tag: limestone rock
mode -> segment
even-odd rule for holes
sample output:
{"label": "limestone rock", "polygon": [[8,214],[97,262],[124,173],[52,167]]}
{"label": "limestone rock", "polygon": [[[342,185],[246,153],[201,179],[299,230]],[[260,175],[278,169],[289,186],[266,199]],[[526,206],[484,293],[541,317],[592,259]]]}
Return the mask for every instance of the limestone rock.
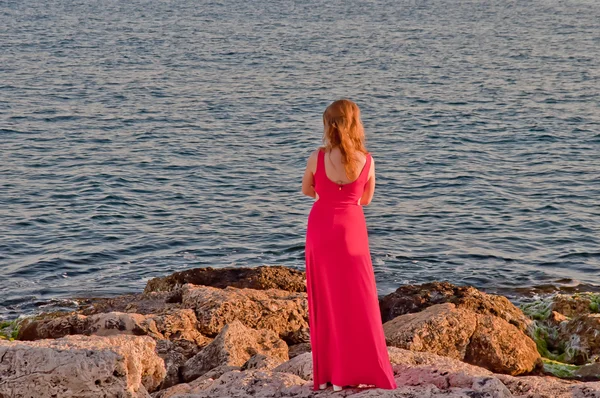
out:
{"label": "limestone rock", "polygon": [[513,325],[500,318],[487,315],[477,315],[477,323],[476,328],[470,339],[463,361],[479,366],[484,367],[494,372],[515,375],[525,374],[542,368],[543,364],[534,341]]}
{"label": "limestone rock", "polygon": [[201,349],[201,347],[194,343],[186,340],[177,340],[173,341],[167,340],[157,340],[157,345],[156,349],[157,353],[164,361],[167,374],[160,386],[159,389],[164,389],[182,382],[182,379],[180,373],[180,369],[185,363],[189,359],[198,353]]}
{"label": "limestone rock", "polygon": [[73,314],[52,318],[41,319],[39,318],[25,319],[22,323],[17,335],[17,340],[23,340],[30,341],[42,339],[58,338],[75,334],[81,334],[86,327],[87,321],[87,317],[79,314]]}
{"label": "limestone rock", "polygon": [[582,366],[574,372],[574,375],[582,379],[587,381],[596,380],[596,381],[600,380],[600,362],[596,362]]}
{"label": "limestone rock", "polygon": [[[206,380],[201,388],[197,388],[186,394],[170,396],[180,398],[186,397],[193,398],[236,397],[287,397],[291,396],[302,397],[308,397],[310,393],[307,387],[303,387],[307,382],[292,374],[276,372],[265,370],[253,370],[245,371],[233,370],[223,374],[216,380]],[[299,395],[303,390],[306,395]]]}
{"label": "limestone rock", "polygon": [[278,366],[284,362],[281,358],[277,358],[258,353],[254,355],[249,359],[244,364],[241,368],[241,370],[248,370],[255,369],[270,370]]}
{"label": "limestone rock", "polygon": [[106,336],[121,334],[148,335],[156,339],[186,340],[194,342],[201,347],[211,341],[197,330],[197,321],[194,311],[190,309],[171,309],[159,314],[144,315],[132,313],[113,312],[96,314],[89,316],[76,314],[46,319],[37,319],[23,322],[18,335],[18,340],[33,340],[63,337],[67,335],[80,334]]}
{"label": "limestone rock", "polygon": [[180,297],[174,292],[152,292],[148,293],[128,294],[119,296],[103,298],[94,298],[76,299],[80,304],[80,308],[78,312],[84,315],[92,315],[101,313],[118,312],[136,313],[145,315],[161,313],[166,310],[180,308]]}
{"label": "limestone rock", "polygon": [[476,315],[470,311],[458,308],[453,303],[445,303],[431,306],[418,313],[412,313],[399,316],[387,322],[383,326],[387,344],[393,346],[414,351],[425,351],[457,359],[464,358],[469,339],[476,327]]}
{"label": "limestone rock", "polygon": [[465,373],[473,376],[482,377],[494,375],[492,372],[484,368],[466,363],[460,360],[425,352],[412,351],[395,347],[387,347],[390,362],[394,365],[402,365],[405,367],[418,367],[420,366],[433,367],[449,373]]}
{"label": "limestone rock", "polygon": [[543,365],[535,343],[532,339],[513,325],[500,318],[488,315],[481,315],[464,308],[457,307],[451,303],[432,305],[421,312],[403,315],[385,323],[383,327],[388,345],[415,351],[425,351],[464,361],[496,372],[515,375],[527,373],[541,369]]}
{"label": "limestone rock", "polygon": [[592,313],[591,306],[592,302],[590,296],[585,294],[557,294],[552,297],[552,304],[551,309],[567,317],[572,317],[586,315]]}
{"label": "limestone rock", "polygon": [[399,287],[396,291],[389,294],[380,299],[381,316],[384,323],[400,315],[418,312],[433,305],[449,302],[454,304],[459,308],[464,308],[480,314],[497,316],[514,325],[522,331],[531,334],[532,321],[517,307],[509,301],[506,297],[484,293],[471,286],[457,286],[447,282],[432,282],[419,285],[407,285]]}
{"label": "limestone rock", "polygon": [[313,373],[312,352],[308,352],[297,356],[288,361],[281,364],[273,369],[274,372],[279,372],[290,373],[298,376],[304,380],[310,381],[313,377]]}
{"label": "limestone rock", "polygon": [[294,344],[309,343],[310,341],[310,331],[308,326],[304,327],[301,327],[289,333],[285,336],[285,340],[290,344]]}
{"label": "limestone rock", "polygon": [[166,373],[163,361],[155,354],[155,342],[152,338],[132,336],[92,337],[78,335],[52,340],[40,340],[33,342],[14,341],[14,342],[0,341],[0,397],[22,398],[37,397],[56,397],[67,398],[84,397],[88,398],[119,397],[149,397],[149,393],[158,387]]}
{"label": "limestone rock", "polygon": [[285,342],[278,337],[273,331],[265,329],[257,330],[247,327],[239,321],[235,320],[229,323],[224,327],[214,340],[197,354],[186,362],[181,371],[184,381],[188,382],[197,378],[212,369],[221,365],[242,366],[252,356],[258,353],[288,361],[288,348]]}
{"label": "limestone rock", "polygon": [[182,287],[182,305],[186,308],[191,308],[195,309],[200,331],[204,336],[215,336],[227,324],[237,319],[247,326],[256,329],[268,329],[276,332],[283,340],[290,341],[290,336],[297,335],[298,331],[308,328],[308,306],[306,293],[285,291],[276,289],[260,290],[229,287],[222,289],[206,286],[199,286],[187,284]]}
{"label": "limestone rock", "polygon": [[228,286],[240,288],[248,288],[260,290],[273,289],[287,290],[293,292],[306,292],[306,280],[305,273],[285,266],[260,266],[258,267],[231,267],[215,268],[209,267],[192,269],[174,273],[170,276],[151,279],[143,292],[148,293],[154,291],[170,291],[187,283],[223,288]]}
{"label": "limestone rock", "polygon": [[289,352],[289,358],[291,359],[298,355],[302,354],[306,352],[311,352],[312,348],[310,343],[300,343],[298,344],[290,345],[288,350]]}
{"label": "limestone rock", "polygon": [[240,370],[242,369],[238,366],[221,365],[213,369],[196,379],[188,383],[184,383],[178,384],[166,389],[151,394],[153,398],[168,398],[181,396],[183,394],[193,394],[201,392],[211,385],[218,378],[225,373],[235,370]]}
{"label": "limestone rock", "polygon": [[573,380],[565,380],[554,377],[546,376],[542,377],[538,376],[514,376],[502,374],[495,374],[495,377],[501,381],[512,393],[514,397],[523,398],[600,398],[600,382],[581,382]]}

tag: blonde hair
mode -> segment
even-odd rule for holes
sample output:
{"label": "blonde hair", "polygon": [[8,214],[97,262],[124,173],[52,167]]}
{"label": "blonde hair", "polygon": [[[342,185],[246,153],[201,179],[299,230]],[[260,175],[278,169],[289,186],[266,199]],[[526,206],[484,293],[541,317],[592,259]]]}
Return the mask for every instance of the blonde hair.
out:
{"label": "blonde hair", "polygon": [[323,113],[324,133],[323,137],[324,149],[329,150],[337,146],[340,150],[346,174],[349,179],[353,180],[357,178],[359,173],[358,161],[355,156],[355,152],[361,152],[366,155],[368,152],[364,144],[365,139],[364,130],[360,117],[360,110],[356,104],[352,101],[347,99],[340,99],[330,104]]}

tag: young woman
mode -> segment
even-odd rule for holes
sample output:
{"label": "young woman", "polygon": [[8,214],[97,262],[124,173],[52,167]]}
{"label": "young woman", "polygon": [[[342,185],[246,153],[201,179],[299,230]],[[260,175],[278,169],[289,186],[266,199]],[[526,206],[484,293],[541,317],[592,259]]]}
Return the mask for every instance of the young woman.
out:
{"label": "young woman", "polygon": [[374,194],[375,182],[375,171],[374,162],[364,143],[364,133],[358,106],[350,100],[341,99],[328,106],[323,115],[324,129],[323,146],[313,152],[308,159],[302,183],[302,193],[316,199],[308,217],[305,254],[310,335],[312,350],[314,390],[325,389],[330,381],[335,391],[341,390],[343,386],[372,385],[386,389],[396,389],[392,366],[389,360],[380,312],[374,274],[370,255],[366,223],[362,207],[370,203]]}

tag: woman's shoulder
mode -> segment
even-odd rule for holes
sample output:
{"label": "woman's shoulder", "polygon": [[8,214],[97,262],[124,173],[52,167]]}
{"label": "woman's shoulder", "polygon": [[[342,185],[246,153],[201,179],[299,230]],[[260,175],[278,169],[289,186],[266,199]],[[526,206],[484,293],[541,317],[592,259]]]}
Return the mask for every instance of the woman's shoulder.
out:
{"label": "woman's shoulder", "polygon": [[318,148],[314,150],[310,153],[310,154],[307,161],[308,168],[314,172],[312,173],[316,172],[316,171],[318,160],[319,151],[322,149]]}
{"label": "woman's shoulder", "polygon": [[318,147],[312,151],[310,155],[311,159],[312,157],[317,158],[319,154],[319,152],[323,151],[324,153],[325,149],[324,147]]}

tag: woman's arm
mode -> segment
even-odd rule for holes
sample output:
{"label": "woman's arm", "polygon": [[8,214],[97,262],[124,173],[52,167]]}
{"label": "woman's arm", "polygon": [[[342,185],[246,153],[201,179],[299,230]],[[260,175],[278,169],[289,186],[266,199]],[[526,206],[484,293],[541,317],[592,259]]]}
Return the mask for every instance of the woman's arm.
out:
{"label": "woman's arm", "polygon": [[302,181],[302,193],[308,196],[318,199],[318,195],[314,189],[314,175],[316,172],[317,161],[318,151],[316,150],[311,153],[308,159],[307,164]]}
{"label": "woman's arm", "polygon": [[365,206],[371,203],[372,199],[374,195],[375,185],[375,161],[371,156],[371,165],[367,182],[365,184],[363,194],[358,204]]}

